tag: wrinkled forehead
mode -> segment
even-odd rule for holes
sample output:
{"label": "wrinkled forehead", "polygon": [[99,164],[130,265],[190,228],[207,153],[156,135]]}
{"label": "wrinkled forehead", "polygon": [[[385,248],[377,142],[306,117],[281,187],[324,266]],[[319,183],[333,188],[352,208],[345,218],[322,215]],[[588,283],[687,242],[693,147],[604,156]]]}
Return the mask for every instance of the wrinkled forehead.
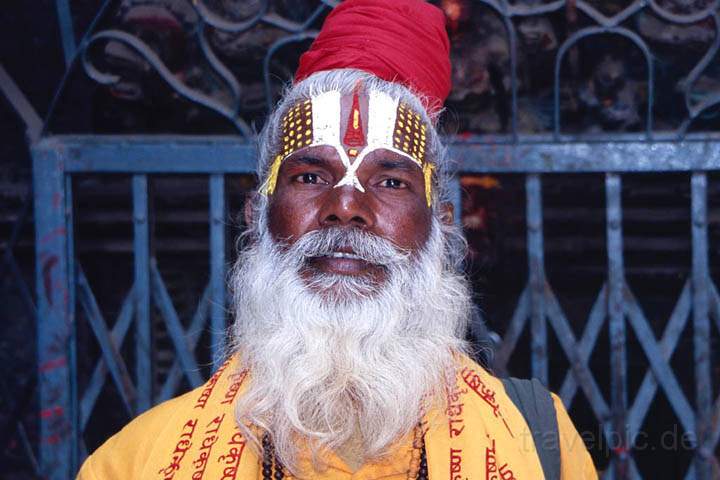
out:
{"label": "wrinkled forehead", "polygon": [[346,167],[361,159],[374,150],[381,148],[388,149],[406,157],[422,168],[427,160],[427,142],[428,126],[421,115],[406,104],[383,92],[373,90],[360,92],[357,87],[353,93],[343,94],[337,91],[328,91],[298,102],[289,108],[281,120],[281,154],[284,158],[303,148],[321,145],[335,146]]}

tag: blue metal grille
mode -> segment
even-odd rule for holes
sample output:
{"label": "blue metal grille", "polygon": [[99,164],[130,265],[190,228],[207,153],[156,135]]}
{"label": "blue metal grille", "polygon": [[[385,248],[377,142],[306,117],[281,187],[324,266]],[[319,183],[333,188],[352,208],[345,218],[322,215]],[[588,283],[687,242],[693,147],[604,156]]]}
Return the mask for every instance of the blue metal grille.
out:
{"label": "blue metal grille", "polygon": [[[714,379],[711,370],[711,328],[720,329],[720,295],[710,277],[707,210],[708,172],[720,170],[720,137],[712,133],[688,134],[693,120],[720,103],[717,92],[696,101],[691,88],[717,53],[720,42],[717,1],[694,14],[682,15],[670,12],[661,1],[636,0],[610,18],[598,10],[591,1],[560,1],[537,4],[477,1],[495,11],[505,25],[510,50],[511,124],[509,135],[454,140],[450,151],[460,173],[525,173],[528,279],[498,351],[496,365],[503,372],[525,329],[530,330],[532,374],[547,384],[551,366],[548,356],[548,330],[553,330],[570,365],[558,394],[567,406],[579,393],[586,397],[605,437],[616,439],[611,466],[603,478],[642,478],[633,457],[633,446],[655,396],[666,396],[683,430],[691,435],[696,458],[684,478],[715,479],[719,468],[713,454],[720,438],[720,398],[713,398]],[[177,80],[150,46],[128,32],[109,30],[88,34],[77,50],[87,73],[101,84],[114,84],[120,78],[93,65],[90,46],[109,40],[121,42],[140,54],[178,94],[224,116],[237,130],[241,137],[123,136],[46,136],[33,144],[37,252],[38,366],[41,412],[40,464],[46,478],[69,479],[86,453],[82,438],[104,383],[112,380],[129,415],[134,415],[175,394],[183,376],[192,387],[202,382],[195,353],[201,329],[210,327],[218,360],[225,323],[225,175],[254,172],[255,149],[248,143],[252,131],[241,110],[242,89],[207,43],[207,28],[240,34],[260,24],[283,30],[287,34],[270,46],[262,63],[268,107],[274,102],[270,71],[271,58],[285,45],[315,37],[311,26],[336,3],[325,0],[301,23],[274,14],[266,1],[253,17],[243,21],[224,19],[196,0],[197,40],[206,61],[232,94],[222,102]],[[690,174],[691,208],[692,270],[658,340],[625,278],[621,192],[623,173],[681,171]],[[545,273],[542,198],[543,173],[597,172],[605,174],[607,276],[579,337],[575,335]],[[644,134],[580,137],[563,134],[560,83],[564,58],[578,41],[601,35],[623,36],[637,46],[645,57],[648,95]],[[101,313],[91,288],[74,254],[72,177],[87,173],[122,173],[132,175],[134,242],[134,278],[111,330]],[[166,173],[207,175],[210,194],[210,279],[187,330],[183,327],[162,276],[151,253],[148,177]],[[513,20],[567,9],[570,4],[594,23],[573,33],[559,47],[555,58],[553,129],[547,136],[518,134],[517,37]],[[688,73],[683,92],[688,114],[676,131],[661,134],[653,131],[654,66],[652,51],[640,35],[624,26],[627,19],[644,9],[676,25],[712,20],[716,37],[697,65]],[[153,396],[151,318],[153,305],[160,313],[177,355],[164,386]],[[83,312],[102,350],[87,388],[78,390],[76,326],[78,306]],[[691,322],[693,335],[695,402],[689,402],[677,378],[690,372],[675,372],[669,363],[684,327]],[[631,399],[627,388],[627,330],[633,330],[650,365],[637,392]],[[604,393],[588,365],[602,328],[610,331],[610,390]],[[75,49],[65,1],[58,1],[66,55],[74,55]],[[132,329],[135,341],[134,363],[130,366],[121,353],[122,341]],[[460,183],[456,179],[453,188],[456,211],[461,212]]]}
{"label": "blue metal grille", "polygon": [[[210,321],[213,333],[224,331],[224,247],[216,242],[211,251],[211,279],[186,334],[155,263],[149,254],[147,176],[165,171],[171,163],[175,173],[207,173],[212,200],[209,236],[222,243],[225,213],[222,184],[225,174],[249,172],[254,154],[253,148],[243,143],[224,140],[194,140],[181,137],[157,139],[79,137],[43,139],[35,148],[36,172],[48,172],[54,184],[36,173],[36,204],[54,206],[38,210],[39,338],[46,341],[41,369],[42,385],[46,396],[57,400],[44,408],[54,410],[66,394],[68,411],[78,410],[80,421],[77,428],[57,422],[46,428],[75,434],[66,438],[66,449],[78,444],[102,384],[109,373],[131,415],[173,395],[183,374],[194,387],[202,382],[194,352],[200,330]],[[720,329],[720,298],[709,276],[706,210],[707,173],[695,166],[702,161],[719,161],[720,145],[713,143],[690,144],[682,160],[656,158],[655,165],[691,173],[693,272],[682,291],[662,338],[658,341],[624,277],[622,238],[621,173],[606,173],[608,276],[579,338],[575,335],[544,273],[542,214],[542,169],[528,165],[508,165],[510,171],[533,171],[526,176],[529,277],[496,358],[496,367],[502,371],[528,323],[531,332],[532,375],[548,382],[547,328],[553,329],[571,365],[559,393],[567,405],[579,391],[587,397],[607,438],[617,438],[616,432],[624,432],[614,461],[620,473],[626,468],[632,478],[639,475],[629,453],[655,395],[661,388],[686,432],[699,432],[695,445],[706,445],[711,451],[718,442],[720,423],[712,414],[720,404],[709,397],[712,380],[710,372],[710,320]],[[69,183],[61,180],[81,172],[128,172],[132,173],[135,237],[135,280],[111,332],[107,328],[82,271],[71,261],[67,203],[57,200],[70,196]],[[486,171],[475,159],[504,161],[506,149],[575,152],[575,156],[594,160],[593,171],[616,171],[611,150],[621,147],[599,143],[530,145],[498,148],[487,145],[454,145],[457,158],[471,158],[460,165],[459,171]],[[68,385],[77,386],[71,362],[73,323],[67,320],[73,306],[67,296],[74,289],[103,351],[87,391],[76,393],[80,405],[73,405]],[[161,392],[154,399],[150,394],[149,308],[153,303],[162,313],[178,357]],[[668,363],[692,310],[699,405],[691,406]],[[651,365],[634,399],[627,398],[625,329],[632,327]],[[588,367],[589,357],[606,321],[610,327],[612,345],[610,363],[612,387],[609,397],[602,391]],[[135,381],[116,349],[134,322],[136,345]],[[623,146],[638,163],[627,161],[624,170],[651,169],[641,156],[654,144],[630,143]],[[52,449],[42,449],[43,455],[69,455],[54,444]],[[695,463],[686,478],[702,478]],[[546,161],[546,171],[556,172],[561,167]],[[78,268],[76,283],[71,281],[70,268]],[[221,335],[212,343],[221,350]],[[698,158],[692,157],[693,146],[698,147]],[[202,152],[213,152],[210,160]]]}

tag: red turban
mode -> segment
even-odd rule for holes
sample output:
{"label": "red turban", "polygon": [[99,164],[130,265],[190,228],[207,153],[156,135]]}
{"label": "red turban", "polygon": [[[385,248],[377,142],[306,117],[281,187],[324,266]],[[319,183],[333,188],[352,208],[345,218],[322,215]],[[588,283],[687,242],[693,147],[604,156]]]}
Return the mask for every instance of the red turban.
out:
{"label": "red turban", "polygon": [[334,9],[327,18],[319,34],[308,51],[301,56],[295,82],[300,81],[316,72],[335,69],[353,68],[369,72],[384,80],[403,84],[415,92],[427,97],[429,101],[428,110],[433,113],[441,108],[451,88],[451,67],[449,59],[449,41],[445,28],[445,17],[441,10],[421,0],[346,0]]}

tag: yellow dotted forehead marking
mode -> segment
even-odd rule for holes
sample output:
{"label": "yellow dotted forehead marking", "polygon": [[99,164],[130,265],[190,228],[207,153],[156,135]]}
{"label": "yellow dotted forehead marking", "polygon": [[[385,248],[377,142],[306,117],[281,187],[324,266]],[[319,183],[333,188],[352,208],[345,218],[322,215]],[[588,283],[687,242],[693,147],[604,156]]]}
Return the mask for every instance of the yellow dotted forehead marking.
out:
{"label": "yellow dotted forehead marking", "polygon": [[427,127],[424,123],[420,114],[409,108],[406,104],[401,103],[398,105],[393,140],[393,147],[398,149],[409,155],[422,166],[426,162],[424,145],[425,135]]}
{"label": "yellow dotted forehead marking", "polygon": [[271,165],[267,180],[261,188],[261,192],[265,194],[272,194],[274,191],[280,164],[285,158],[301,148],[311,145],[313,141],[312,108],[312,104],[311,100],[304,100],[290,108],[281,119],[280,123],[281,129],[280,137],[281,143],[280,148],[281,154],[277,156]]}

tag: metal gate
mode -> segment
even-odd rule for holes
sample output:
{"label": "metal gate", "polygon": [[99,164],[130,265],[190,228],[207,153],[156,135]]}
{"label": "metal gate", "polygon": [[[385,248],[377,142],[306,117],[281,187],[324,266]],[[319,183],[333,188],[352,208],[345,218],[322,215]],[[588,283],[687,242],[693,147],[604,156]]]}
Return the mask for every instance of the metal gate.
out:
{"label": "metal gate", "polygon": [[[694,120],[720,102],[717,92],[696,102],[690,99],[695,80],[712,61],[720,44],[718,2],[690,15],[680,15],[665,8],[663,2],[640,0],[609,17],[588,1],[532,3],[513,3],[489,0],[475,2],[491,8],[505,25],[510,51],[510,130],[508,135],[453,140],[450,155],[458,160],[458,173],[516,173],[525,174],[527,247],[529,275],[497,354],[498,369],[503,370],[524,330],[530,330],[532,375],[548,383],[548,329],[554,331],[570,365],[559,393],[566,406],[577,395],[585,395],[606,439],[612,444],[612,461],[603,478],[642,478],[633,459],[633,448],[654,396],[664,395],[691,441],[695,459],[684,478],[711,479],[720,472],[714,453],[720,438],[720,398],[712,398],[717,382],[711,371],[711,329],[720,329],[720,295],[710,276],[707,211],[708,172],[720,170],[720,136],[716,133],[687,133]],[[70,479],[86,454],[82,435],[104,382],[113,382],[129,415],[134,415],[175,394],[182,375],[192,387],[202,383],[195,354],[199,328],[211,328],[215,352],[221,351],[225,322],[225,175],[255,172],[255,151],[250,142],[250,128],[240,114],[240,88],[210,47],[205,34],[207,27],[237,34],[260,24],[285,31],[286,36],[271,45],[263,62],[267,102],[271,105],[270,59],[283,45],[307,40],[317,33],[309,28],[335,4],[323,0],[304,22],[294,22],[276,14],[265,1],[254,16],[241,22],[220,17],[199,1],[193,1],[198,44],[208,62],[234,95],[230,101],[222,103],[180,82],[141,38],[115,29],[86,34],[76,54],[68,19],[61,22],[67,52],[83,60],[86,72],[98,81],[110,85],[119,78],[96,69],[88,53],[94,44],[112,39],[132,48],[179,94],[222,115],[237,127],[240,137],[136,136],[44,136],[33,144],[36,247],[37,331],[41,437],[39,448],[41,468],[47,478]],[[692,267],[661,337],[656,338],[641,307],[625,280],[621,191],[624,174],[641,172],[687,172],[690,184]],[[605,178],[607,278],[578,338],[575,334],[545,274],[543,237],[542,186],[544,173],[602,172]],[[627,38],[644,54],[648,95],[644,133],[587,137],[562,133],[560,73],[566,56],[579,41],[604,34]],[[206,175],[209,186],[210,279],[189,328],[185,331],[149,248],[148,177],[166,173]],[[92,289],[74,255],[72,177],[85,174],[123,173],[131,175],[134,235],[134,277],[119,315],[111,329],[100,312]],[[623,23],[643,9],[677,25],[704,20],[714,23],[715,35],[711,47],[688,75],[686,83],[687,117],[674,132],[659,134],[653,128],[655,58],[645,40]],[[567,9],[580,11],[592,24],[576,30],[556,49],[552,133],[543,136],[519,133],[515,19]],[[154,306],[161,313],[176,353],[176,361],[161,392],[151,394],[150,310]],[[85,390],[78,388],[76,322],[81,308],[102,351]],[[627,389],[626,332],[633,330],[650,365],[637,392],[631,399]],[[610,329],[610,391],[603,392],[587,365],[602,328]],[[694,372],[675,372],[669,363],[682,330],[692,324]],[[128,365],[118,348],[132,329],[135,341],[134,365]],[[694,375],[695,402],[689,401],[678,381],[678,375]],[[460,185],[456,178],[453,189],[456,211],[460,212]]]}

